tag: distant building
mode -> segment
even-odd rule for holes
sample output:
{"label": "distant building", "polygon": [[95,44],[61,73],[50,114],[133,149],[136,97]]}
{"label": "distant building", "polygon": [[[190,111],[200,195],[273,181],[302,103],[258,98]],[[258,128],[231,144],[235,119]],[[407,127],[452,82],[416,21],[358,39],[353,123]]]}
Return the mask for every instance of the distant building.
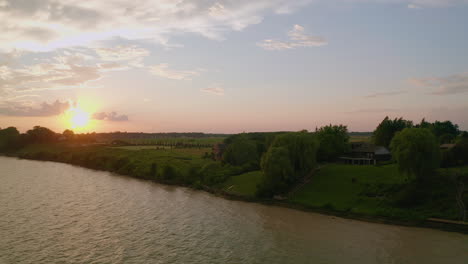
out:
{"label": "distant building", "polygon": [[220,143],[218,143],[213,146],[212,151],[214,156],[213,156],[216,161],[218,161],[222,160],[223,155],[226,148],[226,144]]}
{"label": "distant building", "polygon": [[447,150],[452,148],[455,147],[456,144],[441,144],[440,147],[441,150]]}
{"label": "distant building", "polygon": [[347,164],[358,165],[374,165],[378,163],[376,162],[383,161],[387,161],[391,159],[391,153],[386,147],[382,146],[377,146],[373,144],[364,142],[353,142],[351,145],[351,151],[344,156],[339,159]]}

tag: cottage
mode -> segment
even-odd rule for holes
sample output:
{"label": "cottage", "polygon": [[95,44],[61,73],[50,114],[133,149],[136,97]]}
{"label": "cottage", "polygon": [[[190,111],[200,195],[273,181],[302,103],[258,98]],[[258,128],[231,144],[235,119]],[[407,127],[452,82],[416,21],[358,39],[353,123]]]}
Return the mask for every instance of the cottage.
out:
{"label": "cottage", "polygon": [[456,144],[441,144],[440,147],[441,150],[448,150],[454,147],[455,147]]}
{"label": "cottage", "polygon": [[363,142],[356,142],[351,144],[351,151],[345,156],[340,158],[345,164],[360,165],[375,165],[379,161],[386,161],[391,159],[391,154],[389,150],[385,147]]}

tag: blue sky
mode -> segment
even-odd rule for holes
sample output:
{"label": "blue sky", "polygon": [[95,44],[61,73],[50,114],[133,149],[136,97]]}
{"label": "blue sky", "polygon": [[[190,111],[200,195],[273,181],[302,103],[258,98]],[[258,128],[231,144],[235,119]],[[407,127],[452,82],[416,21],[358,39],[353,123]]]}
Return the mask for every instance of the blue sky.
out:
{"label": "blue sky", "polygon": [[464,129],[468,129],[468,11],[468,1],[447,0],[329,1],[280,0],[258,1],[178,1],[156,0],[128,1],[56,1],[48,0],[10,1],[0,0],[0,15],[8,22],[0,27],[4,33],[0,40],[0,127],[14,125],[24,130],[34,125],[48,126],[58,131],[67,128],[64,114],[71,105],[78,105],[92,116],[92,124],[82,131],[180,131],[231,132],[313,129],[324,124],[345,124],[353,131],[371,131],[385,116],[409,118],[417,122],[423,118],[430,120],[453,120]]}

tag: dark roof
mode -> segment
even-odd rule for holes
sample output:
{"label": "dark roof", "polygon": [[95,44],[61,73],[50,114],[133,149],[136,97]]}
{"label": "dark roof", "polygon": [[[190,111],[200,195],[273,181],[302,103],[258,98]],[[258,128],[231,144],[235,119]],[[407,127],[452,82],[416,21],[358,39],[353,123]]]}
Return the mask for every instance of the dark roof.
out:
{"label": "dark roof", "polygon": [[457,144],[442,144],[441,143],[440,148],[444,149],[448,149],[452,148]]}
{"label": "dark roof", "polygon": [[352,147],[351,152],[358,153],[374,153],[378,155],[383,155],[390,154],[390,151],[386,148],[382,146],[377,146],[373,144],[369,143],[360,143],[362,144],[357,144],[353,146]]}
{"label": "dark roof", "polygon": [[368,143],[364,143],[357,145],[357,144],[354,146],[352,146],[352,152],[367,153],[373,153],[375,150],[376,146],[372,144]]}

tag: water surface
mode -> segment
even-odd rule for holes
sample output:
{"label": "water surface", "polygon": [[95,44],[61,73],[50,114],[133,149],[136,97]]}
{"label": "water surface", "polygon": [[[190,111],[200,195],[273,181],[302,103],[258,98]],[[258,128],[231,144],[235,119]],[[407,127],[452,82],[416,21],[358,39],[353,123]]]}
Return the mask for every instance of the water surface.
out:
{"label": "water surface", "polygon": [[363,222],[270,206],[227,200],[202,192],[179,187],[170,187],[149,182],[57,163],[20,160],[0,157],[0,263],[261,263],[457,263],[468,264],[468,235],[428,229],[403,227]]}

